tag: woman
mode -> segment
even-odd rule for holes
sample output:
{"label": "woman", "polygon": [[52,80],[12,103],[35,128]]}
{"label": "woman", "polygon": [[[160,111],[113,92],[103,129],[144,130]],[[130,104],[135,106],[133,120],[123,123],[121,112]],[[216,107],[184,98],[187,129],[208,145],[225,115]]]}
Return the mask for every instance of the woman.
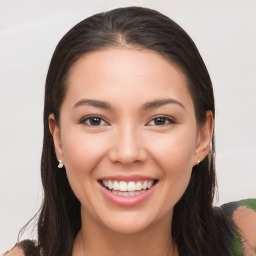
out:
{"label": "woman", "polygon": [[247,200],[226,205],[221,208],[212,208],[215,185],[214,152],[214,141],[213,137],[215,109],[211,80],[200,54],[190,37],[175,22],[155,11],[137,7],[117,9],[90,17],[79,23],[66,34],[59,43],[52,58],[46,81],[44,119],[44,141],[41,166],[44,198],[38,221],[38,242],[26,241],[20,243],[6,255],[78,256],[83,255],[200,255],[254,255],[256,244],[255,238],[256,216],[255,200]]}

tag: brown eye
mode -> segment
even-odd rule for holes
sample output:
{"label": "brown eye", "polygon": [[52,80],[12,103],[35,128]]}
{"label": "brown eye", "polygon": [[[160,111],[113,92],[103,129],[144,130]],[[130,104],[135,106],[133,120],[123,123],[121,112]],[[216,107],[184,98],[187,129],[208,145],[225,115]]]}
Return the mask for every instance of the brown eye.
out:
{"label": "brown eye", "polygon": [[164,126],[175,122],[171,119],[167,117],[163,116],[158,116],[160,117],[153,118],[148,124],[148,125],[153,126]]}
{"label": "brown eye", "polygon": [[106,122],[101,118],[97,116],[92,116],[88,117],[84,119],[83,119],[81,123],[83,123],[89,126],[99,126],[106,125]]}

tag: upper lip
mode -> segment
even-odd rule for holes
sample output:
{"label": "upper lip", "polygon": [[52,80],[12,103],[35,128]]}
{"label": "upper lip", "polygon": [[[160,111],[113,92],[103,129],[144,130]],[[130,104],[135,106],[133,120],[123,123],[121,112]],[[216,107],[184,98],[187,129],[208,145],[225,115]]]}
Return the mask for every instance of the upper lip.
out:
{"label": "upper lip", "polygon": [[124,181],[139,181],[148,180],[146,181],[152,180],[156,180],[155,178],[147,176],[139,175],[115,175],[111,176],[105,176],[97,180],[107,180]]}

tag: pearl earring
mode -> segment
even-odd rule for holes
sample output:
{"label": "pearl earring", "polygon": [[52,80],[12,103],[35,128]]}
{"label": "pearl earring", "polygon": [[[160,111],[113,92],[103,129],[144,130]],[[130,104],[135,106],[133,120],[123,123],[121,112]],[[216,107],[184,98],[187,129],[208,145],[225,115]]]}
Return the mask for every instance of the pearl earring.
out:
{"label": "pearl earring", "polygon": [[199,165],[201,161],[199,160],[198,159],[197,165]]}
{"label": "pearl earring", "polygon": [[58,163],[58,168],[63,168],[64,165],[63,164],[62,160],[58,160],[59,164]]}

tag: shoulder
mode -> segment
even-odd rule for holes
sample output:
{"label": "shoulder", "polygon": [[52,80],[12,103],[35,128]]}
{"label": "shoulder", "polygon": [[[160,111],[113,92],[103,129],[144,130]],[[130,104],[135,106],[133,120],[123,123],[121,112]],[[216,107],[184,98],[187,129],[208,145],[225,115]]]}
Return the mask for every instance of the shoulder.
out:
{"label": "shoulder", "polygon": [[23,240],[15,245],[12,249],[4,254],[4,256],[37,256],[41,254],[39,252],[38,254],[37,244],[35,241],[29,240]]}
{"label": "shoulder", "polygon": [[244,255],[256,255],[256,199],[248,199],[239,201],[235,202],[232,202],[224,205],[221,207],[225,210],[232,220],[237,230],[237,240],[239,240],[242,245],[244,253]]}
{"label": "shoulder", "polygon": [[11,250],[4,254],[4,256],[25,256],[24,251],[17,245],[15,246],[14,246]]}

